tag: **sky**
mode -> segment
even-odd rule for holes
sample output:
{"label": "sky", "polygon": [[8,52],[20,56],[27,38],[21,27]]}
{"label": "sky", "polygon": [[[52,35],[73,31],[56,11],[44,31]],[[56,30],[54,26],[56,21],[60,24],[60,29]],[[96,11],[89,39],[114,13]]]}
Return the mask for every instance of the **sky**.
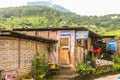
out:
{"label": "sky", "polygon": [[[70,10],[71,11],[76,13],[80,15],[90,15],[88,16],[92,15],[96,15],[99,16],[103,15],[112,14],[117,13],[115,14],[120,14],[120,0],[51,0],[54,4],[58,4]],[[0,8],[7,7],[23,6],[27,4],[27,2],[40,1],[50,1],[48,0],[0,0]]]}

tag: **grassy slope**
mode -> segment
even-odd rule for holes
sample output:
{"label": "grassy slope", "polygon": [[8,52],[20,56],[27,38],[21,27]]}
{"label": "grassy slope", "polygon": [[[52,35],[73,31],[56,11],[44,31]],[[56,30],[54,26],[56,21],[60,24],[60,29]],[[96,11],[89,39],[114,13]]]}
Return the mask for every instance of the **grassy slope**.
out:
{"label": "grassy slope", "polygon": [[111,35],[120,36],[120,30],[115,30],[107,32],[104,34],[102,35],[106,35],[110,36]]}

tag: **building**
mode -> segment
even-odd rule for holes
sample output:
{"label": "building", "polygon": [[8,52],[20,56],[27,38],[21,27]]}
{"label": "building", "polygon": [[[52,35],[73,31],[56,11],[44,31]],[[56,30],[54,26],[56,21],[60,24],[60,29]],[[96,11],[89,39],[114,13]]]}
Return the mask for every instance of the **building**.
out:
{"label": "building", "polygon": [[[0,72],[2,77],[7,74],[10,73],[15,75],[15,77],[24,76],[22,75],[28,74],[31,70],[33,57],[35,56],[36,52],[41,52],[45,54],[46,56],[47,61],[49,58],[49,54],[48,50],[49,46],[54,44],[58,41],[52,39],[48,39],[40,37],[34,36],[23,34],[17,32],[5,30],[0,30]],[[0,80],[2,80],[1,78]]]}
{"label": "building", "polygon": [[103,36],[103,39],[102,39],[106,44],[107,49],[109,49],[109,41],[114,40],[115,40],[115,45],[116,49],[115,52],[119,54],[120,54],[120,39],[118,37],[118,39],[114,36]]}
{"label": "building", "polygon": [[66,26],[62,28],[47,28],[31,29],[27,28],[21,29],[13,29],[13,31],[23,33],[27,35],[33,35],[31,36],[41,37],[57,40],[58,42],[54,45],[54,49],[50,53],[50,57],[53,57],[49,59],[52,59],[48,61],[53,62],[54,62],[59,65],[72,65],[74,66],[80,63],[85,62],[85,57],[88,52],[100,46],[100,44],[98,42],[102,37],[99,35],[83,27],[70,27]]}

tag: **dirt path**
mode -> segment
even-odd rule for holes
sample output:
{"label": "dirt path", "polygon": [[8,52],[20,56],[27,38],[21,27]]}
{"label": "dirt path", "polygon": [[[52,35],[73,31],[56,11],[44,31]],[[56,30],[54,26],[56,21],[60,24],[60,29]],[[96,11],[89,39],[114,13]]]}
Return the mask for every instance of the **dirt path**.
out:
{"label": "dirt path", "polygon": [[95,79],[93,80],[120,80],[120,74],[115,74],[117,75],[110,75],[102,77]]}

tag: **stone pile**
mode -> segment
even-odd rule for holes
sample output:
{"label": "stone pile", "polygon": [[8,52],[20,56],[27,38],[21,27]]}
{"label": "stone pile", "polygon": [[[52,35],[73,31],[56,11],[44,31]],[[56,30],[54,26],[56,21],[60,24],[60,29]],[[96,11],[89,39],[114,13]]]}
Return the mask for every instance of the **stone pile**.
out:
{"label": "stone pile", "polygon": [[99,66],[108,66],[114,64],[112,61],[110,61],[102,59],[97,59],[96,61],[96,65]]}

